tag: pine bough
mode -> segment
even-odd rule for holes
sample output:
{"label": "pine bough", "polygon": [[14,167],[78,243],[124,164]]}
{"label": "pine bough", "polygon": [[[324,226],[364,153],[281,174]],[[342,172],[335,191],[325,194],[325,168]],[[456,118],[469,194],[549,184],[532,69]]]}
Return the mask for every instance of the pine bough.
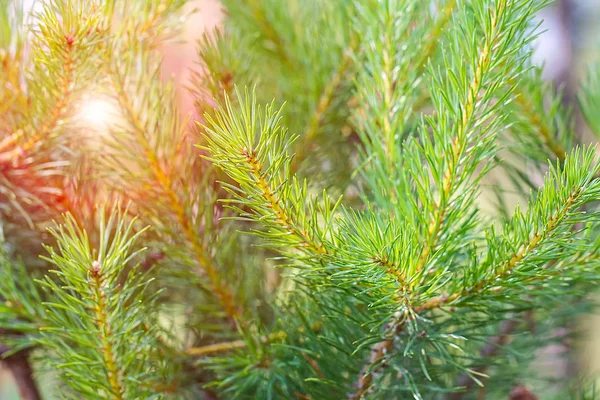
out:
{"label": "pine bough", "polygon": [[[18,375],[15,362],[32,362],[41,373],[52,368],[56,397],[77,399],[230,398],[287,399],[442,399],[542,397],[594,398],[585,371],[550,384],[541,370],[531,367],[537,350],[554,343],[569,347],[576,317],[590,310],[588,293],[600,280],[598,205],[600,198],[600,169],[595,146],[581,144],[560,91],[541,79],[541,68],[530,64],[531,44],[538,32],[532,18],[547,2],[527,0],[254,0],[223,0],[228,16],[222,28],[200,41],[201,70],[193,75],[191,91],[195,99],[196,123],[182,122],[172,83],[161,81],[159,45],[176,36],[186,1],[47,1],[32,28],[29,56],[24,50],[29,36],[18,3],[6,0],[0,4],[0,121],[1,205],[4,248],[0,254],[0,349],[25,398],[41,398],[29,373]],[[88,136],[77,116],[79,104],[92,91],[120,110],[107,135]],[[591,131],[600,136],[600,67],[589,67],[576,104]],[[494,212],[484,211],[488,197],[497,196]],[[41,261],[35,259],[41,241],[46,243]]]}

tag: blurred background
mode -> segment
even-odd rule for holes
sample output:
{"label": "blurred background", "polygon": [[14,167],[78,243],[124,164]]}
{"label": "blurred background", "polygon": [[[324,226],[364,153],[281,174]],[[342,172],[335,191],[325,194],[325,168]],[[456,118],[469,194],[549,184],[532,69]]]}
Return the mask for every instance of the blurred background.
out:
{"label": "blurred background", "polygon": [[[545,65],[545,78],[564,85],[566,106],[573,101],[580,74],[587,61],[597,57],[600,46],[600,0],[558,0],[539,13],[543,34],[537,39],[534,62]],[[172,79],[177,87],[181,109],[187,113],[193,112],[193,100],[186,88],[192,70],[197,69],[197,60],[196,41],[205,32],[211,32],[224,17],[218,0],[191,0],[188,5],[190,11],[195,10],[186,23],[180,43],[172,43],[161,49],[164,56],[163,79]],[[582,350],[576,359],[580,367],[594,371],[600,376],[600,313],[583,318],[580,322],[587,334],[583,341]],[[557,356],[566,349],[556,345],[545,349],[540,352],[537,366],[548,370],[550,374],[567,374],[572,365]],[[17,400],[19,397],[10,373],[0,369],[0,400]],[[41,0],[25,0],[25,9],[30,11],[40,6]],[[42,387],[42,391],[49,399],[53,398],[50,391]],[[586,132],[580,132],[586,142],[592,139]],[[98,114],[102,112],[100,104],[93,104]],[[600,300],[600,288],[597,294],[593,294]]]}

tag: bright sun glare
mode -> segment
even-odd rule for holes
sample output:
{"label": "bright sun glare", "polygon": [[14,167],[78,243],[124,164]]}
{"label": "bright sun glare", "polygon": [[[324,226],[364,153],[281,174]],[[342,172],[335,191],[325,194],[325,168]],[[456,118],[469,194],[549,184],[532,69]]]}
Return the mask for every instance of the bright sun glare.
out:
{"label": "bright sun glare", "polygon": [[89,99],[82,104],[78,115],[80,119],[93,128],[102,130],[108,128],[111,122],[114,122],[116,115],[116,107],[109,100],[99,98],[101,99]]}

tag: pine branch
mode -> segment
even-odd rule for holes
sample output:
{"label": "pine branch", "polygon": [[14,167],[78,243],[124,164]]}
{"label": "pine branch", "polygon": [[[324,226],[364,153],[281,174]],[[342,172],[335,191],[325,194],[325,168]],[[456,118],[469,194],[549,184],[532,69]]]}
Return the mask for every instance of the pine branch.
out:
{"label": "pine branch", "polygon": [[297,226],[283,206],[282,199],[275,194],[275,190],[269,182],[265,178],[265,169],[258,159],[255,151],[250,152],[245,148],[240,150],[250,168],[252,178],[260,189],[263,197],[270,205],[270,207],[275,214],[275,220],[280,225],[281,229],[295,236],[299,239],[303,246],[308,248],[316,254],[326,254],[327,251],[322,244],[317,242],[310,236],[306,228]]}
{"label": "pine branch", "polygon": [[275,49],[275,53],[287,68],[293,68],[294,64],[290,55],[287,50],[288,46],[283,42],[280,34],[276,31],[267,17],[264,6],[262,6],[260,0],[242,0],[242,2],[249,10],[251,15],[254,19],[260,29],[261,33],[267,41],[271,42]]}
{"label": "pine branch", "polygon": [[352,55],[358,45],[358,41],[356,37],[352,36],[348,46],[342,53],[342,57],[338,66],[325,86],[310,119],[309,125],[307,130],[300,138],[295,146],[295,156],[290,167],[291,175],[295,174],[298,170],[299,166],[307,156],[307,152],[311,151],[313,141],[320,135],[322,125],[333,100],[336,95],[336,91],[342,83],[353,64],[353,59]]}
{"label": "pine branch", "polygon": [[56,370],[63,381],[72,391],[88,399],[110,398],[114,399],[147,398],[156,394],[163,381],[171,379],[177,382],[177,363],[162,352],[159,339],[161,329],[156,320],[156,296],[148,293],[148,280],[137,272],[137,266],[128,266],[129,262],[140,252],[132,250],[136,240],[142,232],[133,233],[133,222],[126,223],[123,216],[114,209],[109,220],[101,219],[99,240],[97,244],[90,243],[86,234],[78,228],[74,219],[67,216],[65,224],[52,231],[58,242],[57,250],[47,247],[50,255],[47,259],[58,268],[54,273],[58,281],[48,278],[39,282],[50,300],[44,304],[47,313],[38,343],[54,351],[46,361]]}
{"label": "pine branch", "polygon": [[[206,115],[205,138],[208,145],[200,147],[211,153],[206,158],[222,169],[235,181],[240,185],[240,189],[227,185],[235,199],[227,201],[233,209],[244,217],[252,218],[274,231],[262,233],[275,247],[292,247],[319,258],[329,253],[325,239],[330,233],[330,224],[323,232],[314,224],[320,205],[307,203],[306,185],[302,186],[290,175],[291,158],[287,155],[286,151],[290,144],[285,137],[286,132],[280,125],[281,118],[280,111],[275,111],[272,104],[263,110],[255,104],[257,102],[246,92],[245,99],[237,92],[237,102],[242,110],[237,112],[228,97],[224,106],[215,116]],[[324,194],[324,219],[330,223],[332,214],[326,194]],[[243,204],[251,209],[252,213],[243,210],[236,205]]]}
{"label": "pine branch", "polygon": [[[551,174],[547,180],[544,191],[530,207],[527,217],[534,221],[540,218],[533,213],[551,213],[542,225],[543,229],[535,233],[512,254],[502,255],[506,261],[498,267],[482,269],[486,271],[495,271],[485,279],[477,278],[472,286],[467,283],[461,293],[447,294],[431,298],[421,305],[413,306],[408,316],[393,324],[386,335],[390,338],[372,347],[369,361],[362,370],[356,385],[358,390],[349,398],[359,399],[367,393],[372,384],[373,378],[381,369],[386,355],[394,345],[394,338],[398,337],[405,327],[408,320],[416,319],[416,315],[450,304],[455,307],[461,306],[461,298],[471,298],[482,293],[492,285],[491,290],[497,293],[504,288],[499,284],[504,280],[510,280],[512,276],[519,276],[528,283],[544,280],[548,284],[548,277],[552,274],[551,270],[543,273],[539,270],[530,277],[510,273],[528,258],[542,253],[540,247],[547,244],[557,232],[573,225],[565,224],[565,219],[578,210],[583,203],[597,199],[598,180],[591,181],[599,169],[598,165],[592,166],[593,152],[588,151],[581,157],[577,153],[566,160],[564,172],[559,168]],[[558,210],[547,210],[545,203],[556,187],[567,188],[566,199],[558,199],[554,201],[558,205]],[[523,219],[518,212],[514,218],[515,224]],[[538,261],[540,269],[546,264],[546,260]],[[512,227],[506,230],[512,232],[519,231],[517,227]],[[579,165],[579,159],[583,160],[583,165]]]}
{"label": "pine branch", "polygon": [[456,187],[456,180],[460,170],[459,161],[464,155],[470,142],[467,138],[469,134],[468,130],[476,111],[476,104],[485,76],[492,67],[492,48],[496,45],[499,36],[502,32],[498,30],[498,25],[507,5],[505,0],[499,2],[495,9],[491,10],[489,26],[489,33],[487,33],[470,81],[466,95],[462,103],[462,119],[455,128],[456,133],[450,150],[451,154],[448,160],[448,164],[443,176],[442,187],[438,198],[435,202],[428,228],[428,233],[423,250],[417,264],[416,270],[420,271],[425,267],[431,254],[435,249],[438,243],[446,215],[449,210],[449,200]]}
{"label": "pine branch", "polygon": [[185,203],[181,198],[165,166],[161,161],[156,149],[149,141],[153,134],[152,129],[148,128],[134,107],[126,88],[125,78],[121,76],[114,63],[114,55],[108,48],[105,61],[108,67],[108,73],[114,87],[118,102],[132,128],[134,137],[137,143],[141,145],[144,157],[143,162],[147,162],[146,168],[150,170],[153,180],[167,201],[169,208],[181,230],[185,239],[188,243],[198,265],[206,274],[213,290],[229,320],[232,327],[242,320],[243,314],[235,302],[231,290],[220,275],[217,267],[211,258],[208,250],[203,247],[203,240],[199,237],[200,232],[195,231],[191,224],[188,211]]}
{"label": "pine branch", "polygon": [[[67,107],[70,103],[72,81],[74,77],[72,61],[73,41],[73,37],[64,37],[64,44],[63,75],[59,85],[58,94],[54,104],[51,109],[48,118],[38,127],[29,127],[18,129],[17,131],[6,137],[0,142],[0,162],[6,162],[13,161],[27,153],[35,147],[40,141],[45,139],[55,130],[59,123],[67,114]],[[24,137],[28,138],[23,143],[19,143]],[[26,131],[32,132],[28,135]],[[18,145],[11,149],[14,145]]]}
{"label": "pine branch", "polygon": [[[44,11],[40,16],[40,31],[35,33],[33,50],[33,58],[40,61],[28,75],[29,96],[33,103],[30,107],[29,117],[26,125],[16,128],[14,132],[0,141],[0,162],[14,162],[55,135],[57,130],[69,115],[75,96],[87,83],[84,77],[95,74],[95,69],[92,65],[94,57],[90,52],[91,45],[105,34],[102,13],[96,7],[88,6],[80,9],[79,5],[57,0],[45,7]],[[74,13],[78,15],[78,23],[69,25],[57,19],[56,14],[68,21]],[[45,83],[54,90],[48,92],[44,87]]]}
{"label": "pine branch", "polygon": [[92,299],[95,305],[95,321],[99,332],[102,345],[102,352],[107,370],[110,387],[115,400],[123,400],[123,396],[125,391],[120,382],[120,374],[114,356],[114,349],[112,343],[114,334],[108,321],[108,307],[106,298],[106,294],[103,289],[105,284],[100,263],[94,260],[90,273],[92,284]]}
{"label": "pine branch", "polygon": [[[521,110],[526,116],[531,127],[535,127],[537,131],[542,139],[544,144],[549,148],[557,159],[564,162],[567,153],[565,149],[555,138],[551,128],[548,125],[545,120],[541,118],[539,114],[535,110],[534,105],[529,100],[526,93],[518,93],[515,97],[515,104],[521,108]],[[510,85],[514,87],[516,85]]]}
{"label": "pine branch", "polygon": [[[482,275],[468,277],[474,282],[469,282],[458,292],[444,294],[430,299],[415,308],[416,313],[441,307],[450,304],[454,306],[460,305],[461,300],[488,292],[499,294],[508,289],[499,283],[512,280],[515,275],[515,269],[532,263],[538,267],[531,275],[520,272],[519,279],[527,283],[532,283],[549,278],[553,273],[551,268],[542,268],[549,261],[545,259],[534,261],[536,257],[541,257],[543,247],[560,240],[560,235],[566,233],[577,221],[577,216],[585,211],[579,210],[583,204],[596,200],[599,181],[593,177],[598,173],[599,166],[593,163],[593,153],[590,149],[580,154],[578,149],[574,154],[566,158],[564,169],[559,167],[552,169],[546,180],[543,190],[531,204],[527,213],[523,216],[518,209],[513,218],[505,228],[506,234],[510,237],[509,232],[520,232],[525,236],[520,243],[513,243],[507,247],[508,253],[490,253],[482,269]],[[491,235],[494,239],[487,245],[490,249],[499,246],[495,241],[495,235]],[[558,199],[551,199],[557,188],[562,196]],[[535,223],[539,224],[538,230],[529,231]],[[553,267],[558,270],[563,266],[559,263]],[[548,202],[552,202],[555,208],[548,208]],[[519,227],[527,226],[526,231]],[[566,258],[570,254],[562,254]]]}

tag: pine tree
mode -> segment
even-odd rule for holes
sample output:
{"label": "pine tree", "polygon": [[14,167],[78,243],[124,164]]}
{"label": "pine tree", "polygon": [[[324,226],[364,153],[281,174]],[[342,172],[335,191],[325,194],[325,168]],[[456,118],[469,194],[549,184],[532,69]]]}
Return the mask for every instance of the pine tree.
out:
{"label": "pine tree", "polygon": [[[227,16],[221,28],[204,36],[198,44],[200,64],[189,86],[195,101],[195,117],[181,115],[173,83],[161,76],[161,45],[176,38],[188,10],[185,0],[49,0],[31,17],[17,0],[0,0],[0,239],[0,350],[25,399],[57,398],[88,399],[348,399],[595,398],[594,378],[584,370],[552,382],[534,363],[538,351],[556,342],[571,346],[578,333],[575,320],[594,309],[589,294],[600,278],[597,202],[600,198],[600,168],[594,144],[583,144],[574,126],[580,112],[589,130],[600,136],[600,67],[592,64],[585,75],[575,107],[566,107],[561,90],[542,79],[542,68],[531,63],[532,42],[540,32],[532,17],[548,2],[539,0],[222,0]],[[79,119],[89,97],[100,97],[117,111],[103,135]],[[486,195],[497,203],[492,213],[484,210]]]}

